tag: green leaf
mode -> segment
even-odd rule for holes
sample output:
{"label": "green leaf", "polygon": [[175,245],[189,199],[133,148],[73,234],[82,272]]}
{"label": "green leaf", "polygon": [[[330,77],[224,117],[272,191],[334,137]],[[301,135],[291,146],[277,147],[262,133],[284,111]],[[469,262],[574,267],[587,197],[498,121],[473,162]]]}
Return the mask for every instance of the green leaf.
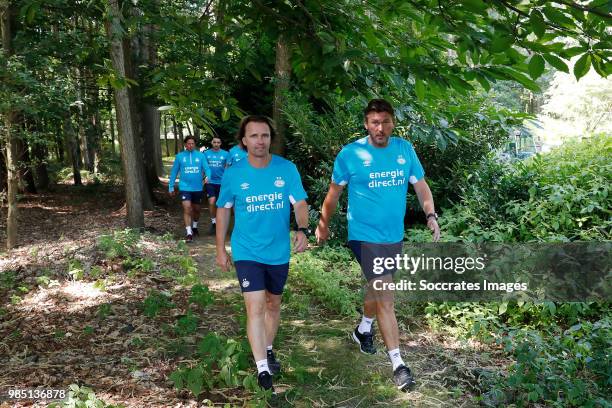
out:
{"label": "green leaf", "polygon": [[203,384],[204,386],[203,375],[202,371],[200,368],[196,368],[189,371],[187,375],[187,388],[197,397],[202,392]]}
{"label": "green leaf", "polygon": [[552,22],[558,25],[564,26],[570,28],[574,27],[575,25],[572,19],[568,17],[557,8],[549,5],[547,5],[543,11],[547,18]]}
{"label": "green leaf", "polygon": [[549,54],[544,54],[543,56],[546,61],[547,62],[553,67],[560,71],[567,73],[569,73],[569,69],[566,63],[561,59],[553,55]]}
{"label": "green leaf", "polygon": [[224,106],[221,113],[222,119],[224,121],[225,121],[229,120],[230,116],[229,109],[226,107],[228,106]]}
{"label": "green leaf", "polygon": [[504,35],[498,35],[492,40],[491,45],[491,51],[496,53],[504,51],[513,44],[513,37],[507,34],[502,34]]}
{"label": "green leaf", "polygon": [[484,89],[488,92],[491,88],[491,87],[487,79],[482,75],[478,75],[477,74],[476,79]]}
{"label": "green leaf", "polygon": [[417,78],[415,82],[415,92],[418,99],[422,101],[425,97],[425,86],[422,80]]}
{"label": "green leaf", "polygon": [[518,82],[526,88],[534,92],[539,92],[540,90],[539,85],[529,78],[521,73],[513,70],[504,70],[504,72],[511,76],[511,78]]}
{"label": "green leaf", "polygon": [[469,10],[469,11],[483,15],[486,15],[487,5],[481,0],[463,0],[461,3],[465,9]]}
{"label": "green leaf", "polygon": [[532,78],[536,79],[541,76],[544,71],[545,66],[545,62],[543,57],[538,54],[534,54],[530,60],[528,67],[529,73]]}
{"label": "green leaf", "polygon": [[543,17],[539,10],[534,9],[530,16],[530,21],[531,27],[534,33],[539,39],[543,36],[546,30],[546,25]]}
{"label": "green leaf", "polygon": [[582,55],[575,64],[574,67],[573,71],[576,78],[578,80],[587,74],[590,68],[591,60],[591,55],[587,53],[587,54]]}

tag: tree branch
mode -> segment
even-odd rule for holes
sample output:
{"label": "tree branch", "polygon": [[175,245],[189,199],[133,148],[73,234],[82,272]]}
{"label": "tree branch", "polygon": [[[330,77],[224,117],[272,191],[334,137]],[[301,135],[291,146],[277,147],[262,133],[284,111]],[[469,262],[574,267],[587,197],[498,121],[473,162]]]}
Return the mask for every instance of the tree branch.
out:
{"label": "tree branch", "polygon": [[599,10],[595,8],[581,5],[574,2],[573,1],[555,0],[555,1],[559,3],[573,8],[600,16],[604,18],[611,19],[612,19],[612,14]]}

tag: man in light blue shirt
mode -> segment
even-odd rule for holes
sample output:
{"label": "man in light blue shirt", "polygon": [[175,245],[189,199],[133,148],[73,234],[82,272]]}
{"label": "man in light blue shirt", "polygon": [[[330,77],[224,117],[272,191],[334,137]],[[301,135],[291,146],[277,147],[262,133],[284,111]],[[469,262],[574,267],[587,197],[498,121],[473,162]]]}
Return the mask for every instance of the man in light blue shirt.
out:
{"label": "man in light blue shirt", "polygon": [[394,381],[399,390],[407,390],[415,384],[411,371],[403,362],[399,348],[399,332],[394,310],[393,295],[391,291],[375,290],[374,282],[392,282],[395,269],[375,270],[373,263],[374,258],[394,258],[402,253],[402,242],[404,234],[404,221],[408,183],[412,184],[426,216],[428,227],[432,230],[434,241],[438,241],[440,233],[432,195],[424,177],[424,171],[411,143],[398,137],[391,137],[395,125],[393,108],[387,101],[380,99],[371,100],[364,111],[364,125],[368,135],[344,147],[336,158],[329,190],[322,207],[320,220],[316,232],[318,242],[322,243],[329,238],[329,225],[344,187],[348,185],[348,206],[347,213],[349,240],[348,244],[360,264],[368,284],[364,302],[364,312],[361,322],[352,333],[352,337],[359,345],[362,353],[375,354],[372,326],[374,319],[378,318],[379,327],[391,361]]}
{"label": "man in light blue shirt", "polygon": [[245,148],[241,145],[241,141],[238,141],[238,144],[233,147],[229,150],[229,156],[227,162],[227,167],[229,167],[243,159],[247,157],[247,152]]}
{"label": "man in light blue shirt", "polygon": [[198,235],[198,223],[203,192],[203,185],[212,175],[205,156],[195,148],[195,140],[193,136],[187,136],[184,140],[185,150],[176,155],[171,171],[169,182],[169,191],[173,196],[176,195],[175,188],[175,183],[177,175],[179,175],[179,189],[183,210],[183,214],[186,231],[186,242],[191,242],[194,235]]}
{"label": "man in light blue shirt", "polygon": [[[279,326],[281,297],[288,274],[290,253],[290,208],[294,208],[297,228],[293,238],[294,252],[303,252],[307,246],[308,207],[300,176],[294,164],[283,158],[269,153],[270,145],[275,135],[271,120],[264,116],[251,115],[244,118],[239,127],[238,138],[247,149],[249,155],[225,170],[218,201],[216,239],[217,263],[225,272],[231,268],[233,258],[239,284],[245,301],[247,313],[247,333],[258,371],[258,383],[264,390],[273,389],[272,376],[280,371],[280,364],[271,349]],[[235,221],[231,239],[232,258],[225,249],[225,240],[228,228],[231,208],[235,210]]]}
{"label": "man in light blue shirt", "polygon": [[216,201],[219,196],[222,178],[224,173],[229,155],[227,151],[221,149],[222,140],[218,137],[213,137],[211,144],[211,149],[205,150],[204,155],[206,156],[207,162],[211,170],[211,177],[205,187],[208,199],[209,207],[209,211],[211,219],[211,223],[209,231],[209,235],[214,235],[216,228]]}

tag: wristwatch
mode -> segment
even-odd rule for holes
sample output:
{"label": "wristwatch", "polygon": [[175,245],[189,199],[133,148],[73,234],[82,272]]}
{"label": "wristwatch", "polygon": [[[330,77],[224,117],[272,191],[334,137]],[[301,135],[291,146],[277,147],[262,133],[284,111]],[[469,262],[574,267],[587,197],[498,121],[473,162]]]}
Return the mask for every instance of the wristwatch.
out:
{"label": "wristwatch", "polygon": [[303,232],[306,237],[309,237],[311,234],[310,230],[308,228],[304,227],[296,227],[295,232],[299,231]]}
{"label": "wristwatch", "polygon": [[431,218],[433,217],[435,220],[438,220],[438,214],[435,212],[431,213],[430,213],[426,215],[426,219],[427,221]]}

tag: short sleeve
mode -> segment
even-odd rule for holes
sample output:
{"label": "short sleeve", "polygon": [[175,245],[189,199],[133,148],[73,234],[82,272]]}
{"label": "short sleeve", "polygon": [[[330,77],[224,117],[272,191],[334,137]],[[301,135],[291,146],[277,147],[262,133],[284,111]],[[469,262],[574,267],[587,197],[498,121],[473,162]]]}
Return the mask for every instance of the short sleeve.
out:
{"label": "short sleeve", "polygon": [[290,177],[289,192],[289,197],[291,204],[307,199],[307,194],[304,189],[302,184],[301,177],[295,165],[291,163]]}
{"label": "short sleeve", "polygon": [[409,160],[409,181],[412,185],[423,179],[425,175],[424,170],[418,157],[412,145],[413,144],[408,143],[408,148],[407,146],[408,151],[407,155]]}
{"label": "short sleeve", "polygon": [[350,174],[346,160],[347,153],[343,148],[337,156],[334,162],[332,177],[332,182],[339,185],[344,185],[348,184],[350,178]]}
{"label": "short sleeve", "polygon": [[234,195],[231,188],[231,173],[232,173],[229,169],[224,172],[222,179],[219,196],[217,200],[216,205],[218,207],[230,208],[234,206]]}

